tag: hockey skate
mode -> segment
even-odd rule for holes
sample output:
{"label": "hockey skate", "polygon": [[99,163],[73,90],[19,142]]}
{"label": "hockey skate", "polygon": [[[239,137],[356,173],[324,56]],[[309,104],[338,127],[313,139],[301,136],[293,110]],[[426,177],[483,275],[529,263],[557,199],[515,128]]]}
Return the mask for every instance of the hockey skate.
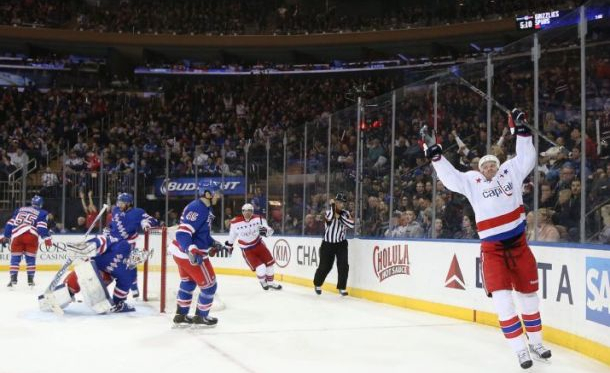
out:
{"label": "hockey skate", "polygon": [[34,277],[33,275],[29,275],[28,278],[28,286],[32,288],[35,286]]}
{"label": "hockey skate", "polygon": [[135,308],[127,303],[125,302],[120,302],[116,304],[110,309],[111,314],[112,313],[119,313],[134,312]]}
{"label": "hockey skate", "polygon": [[523,349],[517,353],[520,366],[524,369],[526,369],[530,368],[533,364],[533,362],[527,349]]}
{"label": "hockey skate", "polygon": [[545,361],[546,361],[552,356],[551,351],[542,345],[542,343],[537,343],[539,344],[529,344],[529,349],[532,354],[532,357],[538,360]]}
{"label": "hockey skate", "polygon": [[339,289],[339,294],[343,297],[350,295],[348,293],[345,289],[344,289]]}
{"label": "hockey skate", "polygon": [[265,291],[269,290],[269,285],[265,282],[266,283],[260,282],[261,286]]}
{"label": "hockey skate", "polygon": [[213,317],[208,316],[204,316],[196,315],[191,319],[192,325],[195,328],[214,327],[218,323],[218,319]]}
{"label": "hockey skate", "polygon": [[273,290],[282,290],[282,286],[283,285],[272,282],[273,283],[268,283],[268,288],[269,288]]}
{"label": "hockey skate", "polygon": [[321,287],[316,286],[314,289],[316,294],[319,295],[321,295],[322,291]]}
{"label": "hockey skate", "polygon": [[10,276],[10,280],[7,286],[10,289],[14,289],[17,284],[17,275],[15,274]]}
{"label": "hockey skate", "polygon": [[192,322],[192,317],[185,315],[176,313],[173,319],[173,327],[176,328],[185,328],[191,326]]}

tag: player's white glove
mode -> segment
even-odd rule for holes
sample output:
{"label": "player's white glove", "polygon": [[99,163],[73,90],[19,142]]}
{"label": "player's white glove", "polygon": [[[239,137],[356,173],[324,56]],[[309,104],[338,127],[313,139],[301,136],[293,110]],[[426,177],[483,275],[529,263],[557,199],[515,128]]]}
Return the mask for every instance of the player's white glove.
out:
{"label": "player's white glove", "polygon": [[85,242],[73,243],[68,243],[66,246],[67,253],[69,257],[73,259],[80,258],[87,258],[95,255],[97,248],[94,242],[84,241]]}
{"label": "player's white glove", "polygon": [[190,245],[187,251],[187,252],[189,259],[190,264],[194,266],[197,265],[201,265],[203,261],[203,257],[206,253],[195,245]]}

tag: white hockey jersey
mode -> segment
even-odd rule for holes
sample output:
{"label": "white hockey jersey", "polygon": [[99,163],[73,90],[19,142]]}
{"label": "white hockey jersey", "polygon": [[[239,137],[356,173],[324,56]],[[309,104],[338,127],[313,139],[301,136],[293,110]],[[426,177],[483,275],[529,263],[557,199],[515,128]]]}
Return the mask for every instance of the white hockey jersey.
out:
{"label": "white hockey jersey", "polygon": [[447,159],[441,156],[439,160],[432,162],[439,178],[448,189],[466,196],[474,210],[478,233],[480,238],[485,241],[496,241],[512,237],[523,232],[525,228],[525,209],[523,205],[522,187],[523,181],[536,165],[536,155],[531,136],[517,136],[516,149],[516,156],[502,164],[497,173],[491,180],[486,180],[482,173],[476,171],[460,172],[453,167]]}
{"label": "white hockey jersey", "polygon": [[258,215],[254,214],[247,222],[244,217],[240,215],[231,220],[230,230],[229,234],[228,243],[233,245],[236,240],[239,246],[242,250],[246,250],[255,246],[262,240],[259,230],[261,226],[265,227],[267,230],[266,236],[271,236],[273,233],[273,229],[268,226],[266,219]]}

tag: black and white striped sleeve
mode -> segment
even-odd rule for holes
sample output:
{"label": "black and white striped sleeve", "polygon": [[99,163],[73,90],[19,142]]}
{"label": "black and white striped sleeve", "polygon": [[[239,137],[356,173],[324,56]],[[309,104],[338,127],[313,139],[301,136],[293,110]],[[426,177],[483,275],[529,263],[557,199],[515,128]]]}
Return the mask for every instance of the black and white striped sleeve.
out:
{"label": "black and white striped sleeve", "polygon": [[333,219],[333,213],[332,209],[330,209],[326,211],[325,216],[325,220],[328,222]]}
{"label": "black and white striped sleeve", "polygon": [[348,211],[347,210],[343,210],[340,215],[340,218],[339,218],[342,224],[351,229],[354,228],[354,221],[352,220],[350,215]]}

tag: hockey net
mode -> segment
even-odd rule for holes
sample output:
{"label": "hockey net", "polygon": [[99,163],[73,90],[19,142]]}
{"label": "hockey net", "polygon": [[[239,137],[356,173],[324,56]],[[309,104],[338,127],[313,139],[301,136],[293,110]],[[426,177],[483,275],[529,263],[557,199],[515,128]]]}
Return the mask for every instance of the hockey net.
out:
{"label": "hockey net", "polygon": [[[153,304],[158,303],[158,308],[161,313],[166,313],[168,306],[170,309],[175,306],[177,293],[180,283],[180,279],[177,266],[168,250],[169,246],[175,238],[177,226],[172,227],[150,228],[145,231],[143,249],[152,252],[148,260],[144,263],[141,277],[142,291],[142,300]],[[225,305],[217,293],[215,296],[212,311],[218,311],[224,309]],[[193,305],[196,305],[198,293],[196,291],[193,295]]]}

